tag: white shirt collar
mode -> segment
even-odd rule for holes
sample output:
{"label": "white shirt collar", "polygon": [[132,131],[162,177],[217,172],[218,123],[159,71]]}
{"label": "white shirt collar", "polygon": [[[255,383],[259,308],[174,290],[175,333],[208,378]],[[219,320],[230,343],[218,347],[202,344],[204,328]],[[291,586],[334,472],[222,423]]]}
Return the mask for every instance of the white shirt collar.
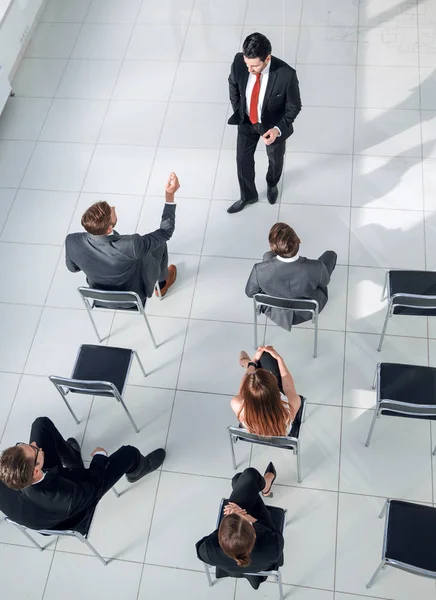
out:
{"label": "white shirt collar", "polygon": [[45,471],[44,473],[43,471],[43,477],[39,480],[33,483],[32,484],[32,485],[36,485],[41,482],[42,482],[46,475]]}
{"label": "white shirt collar", "polygon": [[288,263],[294,262],[298,260],[300,257],[298,252],[295,256],[289,258],[279,257],[281,256],[276,256],[276,258],[280,261]]}

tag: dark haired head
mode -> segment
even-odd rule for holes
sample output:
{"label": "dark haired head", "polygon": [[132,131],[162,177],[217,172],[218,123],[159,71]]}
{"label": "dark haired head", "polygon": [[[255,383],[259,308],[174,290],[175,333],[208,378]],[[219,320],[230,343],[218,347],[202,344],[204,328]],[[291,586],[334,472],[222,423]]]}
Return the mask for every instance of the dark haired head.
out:
{"label": "dark haired head", "polygon": [[271,54],[272,49],[270,41],[261,33],[255,32],[246,37],[243,43],[243,53],[244,57],[250,59],[254,59],[258,58],[260,61],[264,62]]}
{"label": "dark haired head", "polygon": [[272,252],[283,258],[289,258],[293,257],[298,253],[300,244],[300,239],[294,230],[288,224],[279,222],[272,226],[269,233],[269,243]]}
{"label": "dark haired head", "polygon": [[235,560],[238,566],[245,567],[249,565],[251,561],[251,553],[255,544],[256,538],[256,533],[254,528],[246,519],[235,513],[233,513],[224,517],[221,522],[218,532],[218,539],[220,547],[226,555]]}

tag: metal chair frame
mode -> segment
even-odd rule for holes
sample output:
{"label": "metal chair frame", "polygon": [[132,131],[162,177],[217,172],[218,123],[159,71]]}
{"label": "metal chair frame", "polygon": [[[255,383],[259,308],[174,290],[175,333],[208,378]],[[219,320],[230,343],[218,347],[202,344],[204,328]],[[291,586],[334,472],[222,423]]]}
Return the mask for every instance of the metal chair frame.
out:
{"label": "metal chair frame", "polygon": [[[55,376],[49,376],[50,380],[54,385],[63,399],[66,405],[77,424],[81,423],[78,419],[66,397],[70,390],[74,390],[77,393],[83,393],[89,395],[90,392],[94,392],[97,395],[104,395],[108,397],[114,397],[122,406],[136,432],[139,433],[139,429],[129,411],[123,399],[125,389],[130,371],[133,358],[135,355],[144,377],[148,377],[136,351],[130,349],[131,355],[123,388],[120,392],[112,382],[96,380],[80,380]],[[81,350],[81,345],[76,358],[76,362]]]}
{"label": "metal chair frame", "polygon": [[[381,299],[382,303],[386,299],[388,299],[388,307],[377,351],[381,351],[389,319],[394,315],[395,308],[399,307],[417,309],[436,309],[436,295],[422,295],[406,293],[397,293],[390,296],[390,271],[387,271],[385,277],[385,281]],[[419,304],[415,305],[410,302],[414,300],[420,300],[429,301],[428,305]],[[406,315],[420,317],[421,315]]]}
{"label": "metal chair frame", "polygon": [[[293,454],[297,456],[297,477],[298,483],[302,483],[301,466],[301,450],[299,438],[288,436],[263,436],[248,432],[246,429],[233,426],[229,426],[227,429],[229,433],[229,437],[233,467],[235,471],[237,467],[234,445],[238,440],[240,438],[245,441],[252,443],[288,450],[292,450]],[[302,424],[305,420],[307,403],[305,398],[301,422]],[[301,425],[300,427],[300,434],[301,432]]]}
{"label": "metal chair frame", "polygon": [[367,590],[371,588],[375,580],[381,571],[390,566],[412,574],[430,578],[432,579],[436,579],[436,572],[424,569],[386,557],[388,527],[389,523],[389,516],[391,499],[387,499],[379,516],[381,519],[386,513],[385,527],[384,532],[382,552],[382,558],[380,563],[376,570],[369,581],[366,585]]}
{"label": "metal chair frame", "polygon": [[[381,399],[381,367],[383,363],[378,363],[376,369],[373,382],[372,389],[376,389],[376,405],[365,445],[368,448],[374,429],[376,421],[382,414],[384,410],[393,412],[405,417],[434,417],[436,421],[436,405],[421,404],[401,402],[394,399]],[[436,445],[432,454],[436,456]]]}
{"label": "metal chair frame", "polygon": [[[258,317],[261,313],[260,308],[262,306],[274,308],[281,310],[290,310],[300,312],[310,312],[312,316],[311,320],[314,325],[314,348],[313,357],[317,358],[318,338],[318,327],[319,305],[318,301],[306,299],[293,299],[276,297],[265,294],[256,294],[253,296],[254,312],[254,346],[256,350],[258,346],[257,326],[258,328]],[[307,308],[301,308],[301,306],[294,308],[292,302],[299,305],[303,304],[307,305]],[[278,306],[273,301],[280,301],[286,304],[288,306]],[[263,345],[265,345],[266,333],[266,328],[265,328],[263,341]]]}
{"label": "metal chair frame", "polygon": [[[108,305],[97,308],[108,309],[112,309],[114,304],[118,305],[123,304],[130,305],[134,304],[136,311],[143,316],[146,326],[155,349],[159,348],[158,347],[144,309],[143,304],[139,296],[136,292],[126,291],[116,291],[98,290],[86,287],[78,287],[78,291],[85,305],[86,309],[99,342],[103,342],[103,338],[101,338],[92,315],[92,311],[94,307],[93,301]],[[121,308],[118,306],[115,310],[127,311],[132,312],[132,307]],[[158,283],[156,287],[160,300],[162,300]]]}
{"label": "metal chair frame", "polygon": [[[279,586],[279,594],[280,600],[284,600],[283,587],[281,573],[279,569],[276,570],[262,571],[256,573],[252,573],[248,572],[243,574],[244,575],[266,577],[272,577]],[[210,587],[218,580],[213,581],[211,575],[210,569],[211,565],[203,562],[204,567],[208,582]],[[226,499],[222,497],[220,504],[216,525],[216,529],[218,529],[220,524],[221,519],[221,515],[223,508],[224,503]],[[287,509],[282,509],[284,514],[283,526],[281,533],[283,538],[286,525],[286,521]]]}
{"label": "metal chair frame", "polygon": [[[94,514],[93,516],[87,534],[84,535],[77,531],[71,530],[56,530],[52,529],[48,530],[45,529],[31,530],[42,535],[49,536],[54,536],[73,537],[77,539],[82,543],[84,543],[99,560],[106,566],[108,563],[95,548],[87,538],[91,529],[94,518]],[[45,548],[38,543],[29,533],[29,528],[17,523],[6,516],[4,520],[14,526],[22,532],[31,543],[42,552]],[[119,497],[119,493],[113,488],[112,488],[116,496]]]}

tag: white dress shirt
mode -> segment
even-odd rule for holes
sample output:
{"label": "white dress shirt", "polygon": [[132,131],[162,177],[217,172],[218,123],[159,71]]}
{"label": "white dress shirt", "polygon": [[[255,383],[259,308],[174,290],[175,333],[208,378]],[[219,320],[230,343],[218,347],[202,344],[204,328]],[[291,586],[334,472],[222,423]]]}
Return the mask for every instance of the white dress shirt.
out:
{"label": "white dress shirt", "polygon": [[[260,124],[261,120],[262,108],[264,100],[269,77],[270,68],[271,64],[271,59],[261,73],[259,98],[257,110],[258,112],[258,121]],[[256,75],[250,72],[249,75],[246,90],[246,111],[249,117],[250,115],[251,97],[256,79]],[[280,128],[276,127],[279,132],[279,137],[281,134]]]}
{"label": "white dress shirt", "polygon": [[298,252],[295,256],[287,258],[278,256],[278,254],[276,257],[279,261],[291,263],[296,261],[299,259],[299,255]]}

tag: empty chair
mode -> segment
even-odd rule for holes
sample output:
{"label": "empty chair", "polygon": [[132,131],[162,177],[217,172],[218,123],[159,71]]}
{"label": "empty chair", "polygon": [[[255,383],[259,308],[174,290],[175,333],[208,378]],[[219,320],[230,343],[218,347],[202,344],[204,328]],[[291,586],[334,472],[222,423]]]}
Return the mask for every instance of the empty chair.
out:
{"label": "empty chair", "polygon": [[384,289],[381,300],[383,301],[387,296],[388,303],[388,307],[380,340],[377,350],[381,351],[382,346],[389,319],[394,315],[425,316],[436,316],[436,272],[430,271],[421,271],[389,270],[386,274]]}
{"label": "empty chair", "polygon": [[[316,300],[300,299],[292,299],[280,298],[263,294],[256,294],[253,296],[254,308],[254,346],[257,350],[258,345],[257,334],[257,321],[258,317],[261,313],[261,307],[269,307],[286,311],[309,312],[312,316],[312,321],[314,324],[314,350],[313,357],[317,358],[318,332],[318,325],[319,305]],[[263,345],[265,345],[266,329],[265,331]]]}
{"label": "empty chair", "polygon": [[[82,298],[99,342],[103,341],[102,340],[92,316],[92,309],[95,308],[123,310],[132,312],[137,312],[142,315],[151,338],[154,348],[158,348],[145,312],[143,303],[137,293],[129,291],[106,291],[85,287],[79,287],[78,291]],[[161,300],[159,285],[157,285],[155,290],[159,290],[159,296]]]}
{"label": "empty chair", "polygon": [[379,516],[381,518],[386,514],[381,563],[366,586],[368,590],[374,583],[381,570],[389,566],[414,574],[429,578],[436,579],[436,553],[434,549],[434,542],[436,534],[436,508],[404,501],[388,499],[385,504]]}
{"label": "empty chair", "polygon": [[[89,541],[88,538],[96,509],[96,505],[86,512],[88,513],[80,518],[80,523],[75,526],[72,522],[71,529],[64,529],[60,530],[56,529],[49,529],[33,530],[15,522],[7,517],[4,519],[9,523],[13,525],[23,533],[31,543],[41,551],[45,550],[34,538],[29,532],[29,530],[45,536],[51,536],[72,537],[77,539],[86,545],[97,558],[106,566],[107,562]],[[115,493],[118,498],[119,495],[113,487]]]}
{"label": "empty chair", "polygon": [[297,479],[300,484],[302,480],[301,469],[301,459],[300,438],[301,426],[305,419],[306,403],[306,399],[300,395],[301,401],[301,405],[293,422],[291,431],[288,436],[263,436],[248,432],[241,426],[237,427],[233,426],[228,427],[233,467],[236,471],[237,467],[234,445],[238,440],[282,449],[291,450],[297,458]]}
{"label": "empty chair", "polygon": [[62,397],[77,424],[80,424],[67,399],[68,392],[115,398],[122,406],[136,432],[140,432],[123,400],[124,393],[133,358],[135,356],[145,378],[147,375],[136,351],[131,349],[92,345],[81,345],[73,369],[71,378],[53,376],[49,377]]}
{"label": "empty chair", "polygon": [[[247,571],[243,576],[256,577],[272,577],[279,586],[279,596],[280,600],[284,599],[281,573],[279,569],[279,565],[274,565],[274,568],[254,573],[250,572],[248,566]],[[278,507],[270,506],[266,506],[267,509],[275,525],[275,529],[281,533],[283,538],[286,525],[286,518],[287,510]],[[223,509],[225,505],[228,501],[223,497],[220,504],[216,526],[218,530],[224,515]],[[212,579],[210,570],[211,566],[203,561],[203,563],[209,585],[210,587],[214,583]]]}
{"label": "empty chair", "polygon": [[[381,415],[436,420],[436,368],[431,367],[392,363],[381,363],[377,365],[373,388],[376,387],[376,406],[365,446],[369,445],[376,421]],[[436,453],[436,447],[433,453]]]}

